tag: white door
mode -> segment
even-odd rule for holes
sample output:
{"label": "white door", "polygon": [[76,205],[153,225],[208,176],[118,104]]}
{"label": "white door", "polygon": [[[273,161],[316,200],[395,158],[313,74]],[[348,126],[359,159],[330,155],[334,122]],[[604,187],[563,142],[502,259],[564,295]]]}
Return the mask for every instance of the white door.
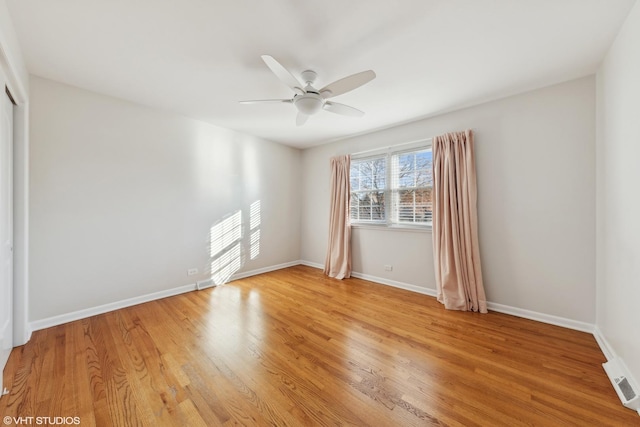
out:
{"label": "white door", "polygon": [[[0,81],[2,89],[0,107],[0,372],[3,371],[10,353],[13,346],[13,217],[13,173],[12,169],[13,163],[13,105],[4,90],[4,81],[0,71]],[[1,374],[0,376],[0,396],[4,390]]]}

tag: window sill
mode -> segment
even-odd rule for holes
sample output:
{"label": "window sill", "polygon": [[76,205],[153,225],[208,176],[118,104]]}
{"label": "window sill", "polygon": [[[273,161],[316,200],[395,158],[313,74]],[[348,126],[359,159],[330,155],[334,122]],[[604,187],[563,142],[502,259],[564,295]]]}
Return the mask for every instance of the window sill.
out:
{"label": "window sill", "polygon": [[399,225],[397,224],[390,225],[385,223],[372,223],[368,224],[364,223],[352,223],[350,228],[361,229],[370,229],[390,231],[412,232],[423,233],[432,233],[432,227],[430,226]]}

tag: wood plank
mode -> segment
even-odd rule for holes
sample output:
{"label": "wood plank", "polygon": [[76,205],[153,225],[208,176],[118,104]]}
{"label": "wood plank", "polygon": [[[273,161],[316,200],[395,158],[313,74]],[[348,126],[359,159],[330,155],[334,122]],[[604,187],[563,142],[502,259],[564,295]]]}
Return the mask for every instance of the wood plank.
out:
{"label": "wood plank", "polygon": [[621,405],[601,366],[605,359],[592,335],[493,312],[485,315],[447,311],[431,297],[356,279],[339,281],[325,277],[320,270],[298,266],[164,299],[35,332],[30,342],[12,352],[5,371],[5,382],[12,392],[0,399],[0,415],[81,417],[81,425],[218,426],[247,425],[302,426],[328,425],[451,426],[591,426],[640,426],[639,416]]}

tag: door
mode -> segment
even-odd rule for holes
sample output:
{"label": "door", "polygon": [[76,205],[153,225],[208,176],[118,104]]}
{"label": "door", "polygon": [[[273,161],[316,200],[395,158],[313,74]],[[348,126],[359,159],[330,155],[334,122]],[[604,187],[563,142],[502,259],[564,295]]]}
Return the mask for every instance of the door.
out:
{"label": "door", "polygon": [[[4,371],[5,366],[13,345],[13,179],[13,104],[4,90],[0,94],[1,99],[0,106],[0,371]],[[4,390],[2,376],[0,376],[0,396]],[[5,87],[1,72],[0,73],[1,88]]]}

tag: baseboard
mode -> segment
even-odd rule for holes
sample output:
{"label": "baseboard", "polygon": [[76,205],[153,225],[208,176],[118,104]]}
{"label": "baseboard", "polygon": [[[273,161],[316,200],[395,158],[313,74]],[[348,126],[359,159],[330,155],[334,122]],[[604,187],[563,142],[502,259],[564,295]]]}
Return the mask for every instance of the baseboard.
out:
{"label": "baseboard", "polygon": [[593,334],[596,341],[608,362],[614,359],[618,356],[617,355],[613,348],[610,344],[606,339],[597,325],[594,326]]}
{"label": "baseboard", "polygon": [[[196,290],[196,283],[152,293],[119,301],[51,317],[30,322],[30,332],[39,330],[55,326],[93,316],[155,300],[177,295]],[[230,280],[235,280],[285,268],[301,264],[300,260],[290,262],[276,265],[234,274]]]}
{"label": "baseboard", "polygon": [[[594,325],[588,323],[528,310],[490,302],[486,303],[489,310],[550,324],[584,332],[594,333]],[[352,271],[351,276],[377,283],[407,290],[431,296],[436,297],[437,293],[435,289],[421,287],[407,283],[399,282],[384,278]],[[299,264],[317,268],[325,268],[320,264],[303,260]]]}
{"label": "baseboard", "polygon": [[[432,289],[422,287],[406,283],[370,275],[351,271],[351,277],[357,278],[373,282],[406,290],[431,296],[436,296],[436,291]],[[304,260],[300,260],[298,264],[320,269],[324,269],[324,265]]]}
{"label": "baseboard", "polygon": [[13,347],[17,347],[26,344],[30,340],[32,332],[31,326],[29,322],[27,322],[22,329],[17,332],[15,328],[14,329],[13,343]]}
{"label": "baseboard", "polygon": [[190,284],[166,290],[143,295],[119,301],[85,309],[34,321],[30,323],[30,327],[31,331],[35,331],[55,326],[93,316],[155,300],[156,300],[196,290],[196,284]]}
{"label": "baseboard", "polygon": [[514,307],[496,303],[487,302],[487,308],[490,310],[519,317],[537,321],[544,323],[589,333],[593,333],[594,329],[594,325],[589,323],[552,315]]}
{"label": "baseboard", "polygon": [[230,281],[236,280],[257,275],[290,267],[300,265],[301,261],[297,260],[295,261],[289,262],[275,265],[261,268],[243,272],[237,273],[231,276]]}
{"label": "baseboard", "polygon": [[[34,321],[30,323],[30,331],[35,331],[119,309],[143,303],[192,291],[196,289],[196,284],[190,284],[179,287],[144,295],[99,306]],[[592,324],[495,303],[487,302],[488,308],[494,311],[555,325],[585,332],[593,333],[608,360],[613,353],[601,334],[597,334]],[[357,272],[352,272],[353,277],[426,295],[436,297],[436,290]],[[238,273],[232,276],[230,280],[236,280],[298,265],[303,265],[320,269],[325,267],[321,264],[303,260],[297,260],[289,262]]]}
{"label": "baseboard", "polygon": [[300,260],[298,264],[303,265],[319,269],[324,269],[324,265],[317,263],[316,263],[309,261],[304,260]]}
{"label": "baseboard", "polygon": [[377,283],[410,291],[434,297],[436,296],[436,290],[422,287],[406,283],[361,273],[357,272],[352,272],[350,277],[353,277]]}

